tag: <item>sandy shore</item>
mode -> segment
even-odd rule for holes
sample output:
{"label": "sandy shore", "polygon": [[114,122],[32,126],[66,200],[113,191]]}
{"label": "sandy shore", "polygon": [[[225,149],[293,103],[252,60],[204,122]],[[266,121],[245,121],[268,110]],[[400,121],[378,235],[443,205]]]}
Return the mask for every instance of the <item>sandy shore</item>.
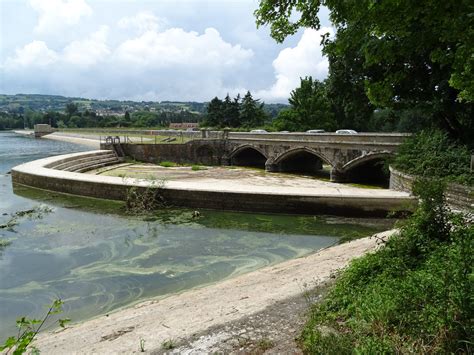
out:
{"label": "sandy shore", "polygon": [[[90,138],[86,138],[81,136],[77,136],[73,134],[63,133],[59,132],[55,132],[42,137],[41,139],[48,139],[73,143],[84,145],[96,149],[100,149],[100,141],[99,137],[91,136]],[[28,136],[31,136],[35,133],[31,130],[19,130],[17,131],[13,131],[17,134]]]}
{"label": "sandy shore", "polygon": [[[259,312],[280,301],[300,295],[326,281],[338,270],[346,266],[350,260],[376,248],[378,238],[368,237],[332,247],[307,256],[268,267],[212,285],[191,290],[162,299],[150,300],[125,309],[84,322],[56,332],[42,334],[35,343],[42,353],[48,354],[81,353],[131,353],[140,351],[140,339],[146,340],[146,351],[159,351],[164,341],[171,339],[177,340],[188,338],[194,334],[202,333],[210,328],[225,324]],[[379,237],[391,235],[393,230],[378,234]]]}
{"label": "sandy shore", "polygon": [[86,138],[77,136],[69,135],[64,133],[54,132],[56,133],[49,134],[41,138],[44,139],[48,139],[60,141],[64,141],[88,146],[95,149],[100,149],[100,142],[99,138]]}

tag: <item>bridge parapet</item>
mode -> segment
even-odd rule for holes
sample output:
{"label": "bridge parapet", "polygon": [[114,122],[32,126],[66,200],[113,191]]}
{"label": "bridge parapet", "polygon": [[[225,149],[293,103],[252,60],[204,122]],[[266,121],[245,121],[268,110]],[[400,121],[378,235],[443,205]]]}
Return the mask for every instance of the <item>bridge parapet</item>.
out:
{"label": "bridge parapet", "polygon": [[313,134],[303,133],[264,133],[236,132],[229,132],[229,139],[234,140],[242,139],[263,140],[297,141],[322,142],[330,142],[334,143],[351,142],[382,143],[396,143],[400,144],[412,134],[404,133],[362,133],[351,135],[347,135],[332,133]]}

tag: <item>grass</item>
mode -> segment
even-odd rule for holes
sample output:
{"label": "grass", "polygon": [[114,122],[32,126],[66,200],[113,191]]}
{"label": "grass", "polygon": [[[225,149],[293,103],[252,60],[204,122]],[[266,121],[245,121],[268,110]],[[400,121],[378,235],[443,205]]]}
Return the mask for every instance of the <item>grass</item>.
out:
{"label": "grass", "polygon": [[163,167],[177,167],[178,165],[177,163],[169,161],[162,161],[164,162],[160,162],[159,165]]}
{"label": "grass", "polygon": [[207,170],[208,168],[204,166],[198,165],[192,165],[191,168],[192,171],[194,171]]}
{"label": "grass", "polygon": [[162,344],[162,349],[166,350],[170,350],[175,348],[176,346],[177,345],[175,340],[173,339],[167,339],[169,340],[165,340]]}
{"label": "grass", "polygon": [[258,341],[256,345],[261,351],[265,351],[270,349],[274,347],[274,344],[272,340],[265,338],[263,338]]}
{"label": "grass", "polygon": [[438,353],[472,353],[472,344],[474,304],[472,300],[473,290],[473,248],[474,226],[467,223],[461,216],[450,213],[446,207],[441,183],[417,183],[414,190],[420,198],[420,207],[402,227],[400,233],[386,242],[383,248],[354,261],[339,276],[323,302],[313,306],[309,319],[299,339],[305,353],[343,354]]}

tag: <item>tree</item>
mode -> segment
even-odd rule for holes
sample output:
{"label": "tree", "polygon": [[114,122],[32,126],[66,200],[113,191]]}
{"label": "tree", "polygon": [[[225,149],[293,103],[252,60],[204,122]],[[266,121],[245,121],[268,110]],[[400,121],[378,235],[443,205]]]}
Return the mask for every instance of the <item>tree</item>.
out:
{"label": "tree", "polygon": [[249,90],[246,94],[242,100],[240,110],[240,124],[249,127],[256,127],[264,125],[267,116],[263,108],[264,103],[259,103],[259,100],[254,100]]}
{"label": "tree", "polygon": [[225,125],[229,127],[238,127],[241,125],[240,116],[240,108],[241,104],[240,103],[241,99],[240,98],[240,94],[238,94],[236,98],[234,98],[231,102],[229,95],[227,95],[224,101],[224,106]]}
{"label": "tree", "polygon": [[293,90],[288,101],[292,107],[298,114],[301,124],[301,130],[306,130],[314,128],[321,128],[327,130],[331,130],[335,128],[335,121],[330,102],[327,95],[326,83],[315,80],[313,80],[311,76],[300,80],[300,87]]}
{"label": "tree", "polygon": [[336,119],[337,124],[337,128],[349,128],[361,131],[369,131],[379,127],[372,127],[370,123],[375,108],[368,98],[365,91],[365,77],[357,47],[352,47],[336,56],[329,56],[329,70],[330,74],[326,81],[326,92]]}
{"label": "tree", "polygon": [[324,50],[331,63],[329,78],[341,67],[352,71],[344,83],[351,86],[351,77],[359,85],[363,85],[366,96],[375,107],[402,110],[421,107],[428,111],[432,118],[432,125],[440,126],[457,136],[466,138],[474,132],[473,113],[474,83],[473,61],[474,21],[472,0],[421,1],[395,0],[378,1],[300,0],[262,0],[258,9],[255,13],[258,25],[270,24],[272,37],[281,42],[287,35],[296,33],[299,28],[305,27],[320,29],[320,24],[317,14],[321,5],[329,7],[331,20],[336,28],[335,39],[323,38]]}
{"label": "tree", "polygon": [[74,102],[70,102],[66,104],[66,112],[68,115],[70,117],[78,113],[78,108],[77,104],[73,103]]}
{"label": "tree", "polygon": [[290,109],[281,111],[274,123],[275,127],[279,130],[304,131],[311,129],[317,129],[332,130],[336,127],[335,116],[330,101],[327,95],[327,87],[326,82],[314,81],[311,76],[300,80],[300,86],[291,92],[289,100],[291,107]]}
{"label": "tree", "polygon": [[223,102],[217,97],[216,97],[210,101],[207,108],[207,112],[206,117],[203,124],[213,127],[217,127],[222,125],[223,120],[224,116],[223,107]]}

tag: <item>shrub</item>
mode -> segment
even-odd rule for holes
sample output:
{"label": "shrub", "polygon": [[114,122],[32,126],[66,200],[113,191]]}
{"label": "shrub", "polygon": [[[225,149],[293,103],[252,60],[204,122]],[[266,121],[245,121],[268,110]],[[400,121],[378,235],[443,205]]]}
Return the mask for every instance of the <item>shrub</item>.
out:
{"label": "shrub", "polygon": [[137,215],[149,213],[161,208],[166,207],[166,202],[162,195],[162,191],[165,186],[166,182],[165,180],[157,180],[150,178],[148,187],[140,187],[134,186],[128,187],[125,198],[125,208],[128,214],[137,214]]}
{"label": "shrub", "polygon": [[442,183],[417,183],[415,190],[421,199],[419,208],[401,229],[400,233],[388,240],[383,248],[354,261],[340,276],[324,301],[313,307],[310,318],[302,334],[301,342],[305,352],[316,353],[437,353],[472,352],[470,337],[474,332],[472,317],[474,310],[472,296],[474,291],[472,283],[473,271],[473,248],[474,226],[465,223],[461,217],[448,212],[444,203]]}
{"label": "shrub", "polygon": [[467,147],[457,142],[451,140],[446,133],[438,130],[430,130],[428,131],[423,131],[409,138],[401,145],[393,162],[394,167],[404,172],[422,177],[435,178],[445,178],[449,181],[453,181],[474,186],[474,175],[470,170],[470,165],[471,153]]}

